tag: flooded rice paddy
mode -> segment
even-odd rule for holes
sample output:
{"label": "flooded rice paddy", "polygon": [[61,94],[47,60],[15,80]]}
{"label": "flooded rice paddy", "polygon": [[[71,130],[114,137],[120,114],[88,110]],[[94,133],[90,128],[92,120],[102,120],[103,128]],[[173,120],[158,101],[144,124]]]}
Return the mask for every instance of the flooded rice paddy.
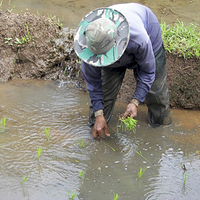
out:
{"label": "flooded rice paddy", "polygon": [[[6,117],[6,126],[0,133],[0,200],[7,200],[39,199],[48,200],[67,200],[72,193],[78,195],[73,199],[84,200],[97,200],[101,199],[110,200],[114,199],[114,194],[118,194],[120,200],[145,199],[199,199],[200,159],[200,111],[178,110],[172,108],[171,112],[173,123],[170,127],[150,128],[146,123],[147,110],[146,106],[140,106],[138,113],[138,122],[136,133],[117,131],[118,115],[124,112],[126,105],[118,101],[112,118],[109,124],[109,130],[111,137],[101,142],[93,140],[91,129],[87,126],[89,97],[87,93],[76,88],[69,83],[34,80],[17,80],[0,84],[0,110],[1,118]],[[138,173],[141,167],[146,169],[142,177],[138,179]],[[45,132],[45,127],[49,130],[50,138],[49,142]],[[38,160],[38,148],[44,149]],[[184,167],[186,175],[185,184],[183,179]]]}
{"label": "flooded rice paddy", "polygon": [[[149,127],[146,120],[147,110],[146,106],[140,106],[138,113],[138,125],[135,133],[116,130],[118,115],[124,112],[126,104],[117,102],[112,118],[108,125],[111,136],[102,142],[96,141],[92,138],[91,129],[87,126],[88,118],[88,110],[89,98],[87,93],[76,88],[69,83],[34,80],[20,80],[7,83],[0,83],[0,119],[6,117],[5,127],[0,127],[0,200],[66,200],[71,198],[73,193],[77,196],[73,199],[80,200],[114,200],[114,194],[118,194],[120,200],[144,199],[173,200],[171,199],[195,200],[199,199],[200,161],[200,111],[195,111],[171,109],[173,124],[168,127],[162,127],[154,129]],[[53,0],[34,1],[30,0],[4,0],[2,6],[3,10],[9,9],[18,12],[28,10],[32,13],[50,16],[56,15],[64,25],[76,28],[82,17],[91,10],[100,7],[108,6],[112,4],[131,1],[108,0],[104,1],[80,0],[75,1]],[[182,0],[138,0],[133,2],[141,3],[150,7],[160,20],[164,19],[168,24],[178,20],[188,23],[200,23],[200,1]],[[146,169],[142,177],[138,178],[140,168]],[[50,140],[46,137],[45,128],[49,129]],[[38,159],[38,147],[43,150]],[[186,178],[182,177],[185,171]]]}

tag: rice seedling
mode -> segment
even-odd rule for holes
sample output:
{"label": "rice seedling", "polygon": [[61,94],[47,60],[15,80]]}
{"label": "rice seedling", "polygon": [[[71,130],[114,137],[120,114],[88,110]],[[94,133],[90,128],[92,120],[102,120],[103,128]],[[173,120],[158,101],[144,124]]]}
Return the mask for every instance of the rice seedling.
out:
{"label": "rice seedling", "polygon": [[45,126],[45,133],[48,140],[49,142],[50,140],[50,132],[49,134],[50,128],[46,128]]}
{"label": "rice seedling", "polygon": [[187,176],[186,170],[185,172],[184,170],[183,176],[184,186],[186,184]]}
{"label": "rice seedling", "polygon": [[136,131],[136,126],[138,121],[130,117],[126,117],[124,120],[122,117],[119,117],[119,121],[121,122],[119,126],[118,124],[117,127],[119,127],[123,130],[121,131],[128,131],[132,130],[134,134]]}
{"label": "rice seedling", "polygon": [[86,140],[84,140],[81,136],[80,140],[79,140],[76,142],[80,145],[77,145],[81,148],[84,148],[86,144]]}
{"label": "rice seedling", "polygon": [[114,194],[114,199],[112,200],[118,200],[119,197],[118,194]]}
{"label": "rice seedling", "polygon": [[112,147],[107,143],[103,141],[111,150],[115,152],[115,149]]}
{"label": "rice seedling", "polygon": [[82,178],[83,177],[86,171],[87,170],[83,171],[82,170],[79,172],[79,176],[77,177]]}
{"label": "rice seedling", "polygon": [[6,117],[2,118],[1,117],[0,126],[0,132],[4,132],[5,128],[6,121]]}
{"label": "rice seedling", "polygon": [[146,161],[151,165],[152,165],[150,161],[146,158],[143,156],[141,150],[140,152],[136,151],[137,154],[139,155]]}
{"label": "rice seedling", "polygon": [[141,168],[143,167],[140,167],[140,171],[138,173],[138,178],[141,178],[143,174],[147,169],[147,167]]}
{"label": "rice seedling", "polygon": [[43,150],[41,147],[37,147],[38,153],[38,161],[40,158],[41,154]]}
{"label": "rice seedling", "polygon": [[68,191],[68,198],[69,196],[70,200],[72,200],[78,195],[75,195],[73,191],[69,192],[71,191]]}
{"label": "rice seedling", "polygon": [[0,4],[0,8],[2,6],[3,2],[3,0],[1,0]]}
{"label": "rice seedling", "polygon": [[26,183],[28,179],[28,177],[23,177],[22,184],[23,186],[24,184],[25,183]]}
{"label": "rice seedling", "polygon": [[89,179],[84,177],[84,175],[86,172],[86,170],[84,171],[81,170],[79,173],[79,176],[78,177],[86,180],[90,180]]}

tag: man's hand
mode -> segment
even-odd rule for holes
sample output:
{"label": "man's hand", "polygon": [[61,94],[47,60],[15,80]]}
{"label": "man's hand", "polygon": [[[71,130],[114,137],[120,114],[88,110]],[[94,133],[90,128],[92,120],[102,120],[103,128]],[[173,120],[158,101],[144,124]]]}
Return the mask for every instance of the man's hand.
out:
{"label": "man's hand", "polygon": [[123,120],[124,119],[128,116],[132,118],[136,117],[137,115],[137,106],[133,103],[129,103],[127,106],[125,113],[122,115]]}
{"label": "man's hand", "polygon": [[93,129],[93,137],[96,139],[102,140],[103,138],[103,130],[105,133],[105,135],[109,137],[111,135],[108,133],[106,121],[103,115],[99,115],[101,116],[97,116],[96,119]]}

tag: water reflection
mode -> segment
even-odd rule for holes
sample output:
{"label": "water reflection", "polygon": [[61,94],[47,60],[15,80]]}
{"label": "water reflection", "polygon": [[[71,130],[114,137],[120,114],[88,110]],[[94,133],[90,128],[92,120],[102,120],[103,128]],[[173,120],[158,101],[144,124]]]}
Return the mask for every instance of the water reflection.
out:
{"label": "water reflection", "polygon": [[[140,105],[138,115],[138,124],[136,133],[119,131],[116,130],[118,115],[125,110],[126,105],[118,102],[109,125],[111,136],[102,142],[94,141],[90,129],[87,125],[88,119],[88,107],[89,101],[88,94],[75,88],[68,83],[33,80],[28,81],[16,80],[8,83],[0,83],[0,90],[1,94],[0,103],[1,118],[7,117],[5,132],[0,132],[0,187],[1,199],[64,199],[68,199],[68,191],[73,192],[78,195],[75,199],[113,199],[114,193],[118,194],[120,198],[125,200],[140,199],[196,199],[199,192],[198,187],[200,176],[199,170],[200,162],[200,145],[199,141],[200,133],[200,112],[196,111],[172,110],[173,125],[154,129],[147,126],[147,108]],[[183,163],[186,167],[188,177],[184,187],[183,180]],[[148,167],[141,179],[137,179],[140,167]],[[50,142],[46,139],[44,128],[50,128]],[[78,141],[81,137],[86,143],[85,148],[80,148]],[[41,147],[43,151],[39,160],[37,154],[37,147]],[[22,177],[28,177],[27,182],[22,185]],[[79,171],[86,171],[83,177],[79,177]],[[185,124],[185,118],[190,119],[190,123]],[[136,152],[142,152],[141,156]]]}
{"label": "water reflection", "polygon": [[[102,1],[84,0],[78,0],[74,1],[68,0],[45,0],[39,1],[33,0],[35,1],[29,0],[14,0],[10,1],[3,1],[3,11],[9,8],[14,10],[19,13],[19,12],[24,11],[28,9],[31,13],[46,15],[50,17],[57,16],[64,25],[64,26],[68,26],[72,28],[77,28],[80,21],[88,12],[99,7],[106,7],[113,4],[121,3],[134,2],[129,0],[106,0]],[[186,23],[195,23],[199,24],[200,18],[200,14],[199,10],[200,6],[200,1],[182,0],[135,0],[134,3],[140,3],[147,6],[151,8],[158,18],[159,20],[163,19],[169,24],[175,22],[177,19]]]}

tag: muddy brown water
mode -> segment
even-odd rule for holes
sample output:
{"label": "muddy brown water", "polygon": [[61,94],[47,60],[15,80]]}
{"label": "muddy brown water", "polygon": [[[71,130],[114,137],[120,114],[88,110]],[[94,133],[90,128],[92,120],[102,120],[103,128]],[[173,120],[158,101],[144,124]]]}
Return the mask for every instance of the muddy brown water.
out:
{"label": "muddy brown water", "polygon": [[64,26],[68,26],[72,28],[76,28],[81,20],[87,13],[96,8],[101,7],[105,7],[113,4],[131,2],[140,3],[147,6],[151,8],[154,13],[155,13],[159,20],[163,19],[169,24],[177,21],[177,19],[186,23],[197,23],[199,26],[200,18],[200,0],[137,0],[133,1],[123,0],[100,0],[96,1],[90,0],[75,0],[77,1],[71,0],[3,0],[2,8],[5,10],[9,8],[10,10],[14,9],[17,12],[19,12],[27,10],[33,13],[37,14],[46,15],[51,17],[56,15],[64,25]]}
{"label": "muddy brown water", "polygon": [[[146,121],[147,107],[141,105],[138,112],[136,133],[116,129],[119,114],[125,111],[126,104],[117,102],[113,116],[109,124],[109,130],[111,137],[101,142],[93,140],[91,129],[87,126],[89,97],[87,93],[76,88],[68,82],[58,82],[35,80],[16,80],[5,83],[0,83],[0,110],[1,118],[6,117],[6,127],[0,134],[0,200],[7,200],[39,199],[48,200],[64,200],[69,199],[68,192],[73,192],[78,196],[74,199],[85,200],[106,199],[110,200],[114,198],[114,193],[119,195],[119,199],[125,200],[140,199],[199,199],[200,159],[200,111],[194,111],[171,109],[173,122],[171,126],[153,129],[149,127]],[[147,169],[141,178],[137,178],[140,167]],[[183,179],[183,164],[186,168],[187,178],[185,185]],[[45,127],[50,129],[50,141],[48,141],[45,132]],[[78,147],[82,137],[86,143],[84,148]],[[42,147],[43,151],[38,161],[38,147]],[[86,171],[83,177],[79,177],[80,171]],[[28,177],[27,181],[22,185],[23,177]],[[144,158],[136,153],[141,152]]]}
{"label": "muddy brown water", "polygon": [[[109,200],[114,199],[114,193],[119,195],[119,200],[146,199],[199,199],[200,161],[200,111],[171,109],[173,124],[168,127],[162,127],[154,129],[149,127],[146,122],[147,110],[146,106],[140,106],[138,113],[138,125],[135,133],[122,131],[117,131],[117,116],[125,110],[126,104],[117,102],[112,119],[109,124],[109,131],[112,136],[103,142],[92,140],[91,129],[87,126],[89,98],[88,94],[74,87],[68,82],[57,82],[34,80],[17,80],[7,83],[0,83],[0,118],[6,117],[6,128],[0,132],[0,200],[20,200],[27,199],[34,200],[38,199],[49,200],[64,200],[69,199],[69,192],[77,195],[74,199],[92,200],[99,199]],[[17,12],[28,10],[33,13],[52,16],[57,15],[64,25],[76,28],[81,18],[91,10],[97,7],[107,6],[120,1],[92,1],[87,0],[67,1],[62,0],[46,1],[17,0],[7,1],[3,0],[2,9],[13,9]],[[159,0],[155,1],[142,0],[137,2],[149,6],[158,16],[159,20],[163,19],[168,23],[172,23],[178,19],[187,23],[199,23],[200,19],[199,9],[200,1],[180,0]],[[140,167],[147,169],[141,178],[137,178]],[[185,165],[187,177],[185,185],[183,179],[183,165]],[[48,141],[45,132],[45,127],[50,129],[50,141]],[[78,147],[81,137],[86,143],[84,148]],[[38,146],[44,149],[38,161]],[[78,178],[81,171],[86,171],[83,177]],[[22,185],[23,177],[28,177],[27,181]],[[136,153],[141,152],[144,158]],[[119,2],[129,2],[123,0]]]}

